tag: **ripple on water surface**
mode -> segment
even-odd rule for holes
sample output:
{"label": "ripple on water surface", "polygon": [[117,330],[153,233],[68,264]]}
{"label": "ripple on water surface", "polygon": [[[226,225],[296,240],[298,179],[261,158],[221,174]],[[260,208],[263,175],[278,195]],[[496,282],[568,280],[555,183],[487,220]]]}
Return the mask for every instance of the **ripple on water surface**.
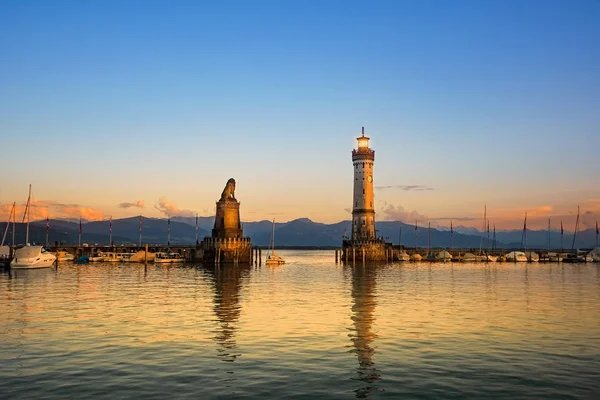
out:
{"label": "ripple on water surface", "polygon": [[600,265],[514,264],[451,264],[419,263],[343,266],[334,264],[332,252],[281,252],[288,262],[282,266],[170,266],[123,264],[62,265],[57,268],[0,274],[0,392],[3,398],[133,397],[162,398],[174,396],[202,398],[483,398],[600,398]]}

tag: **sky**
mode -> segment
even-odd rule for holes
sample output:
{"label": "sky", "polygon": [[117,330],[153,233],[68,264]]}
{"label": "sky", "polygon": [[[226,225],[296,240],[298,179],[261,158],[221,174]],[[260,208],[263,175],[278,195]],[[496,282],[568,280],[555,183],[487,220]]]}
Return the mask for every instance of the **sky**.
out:
{"label": "sky", "polygon": [[353,172],[351,153],[363,125],[375,152],[374,180],[377,220],[429,221],[438,226],[482,226],[484,206],[491,222],[504,229],[522,228],[525,211],[531,228],[547,226],[547,218],[573,226],[578,205],[588,225],[600,217],[600,158],[600,0],[531,0],[257,1],[0,1],[0,219],[6,220],[14,200],[22,207],[27,198],[28,184],[33,184],[34,216],[100,219],[132,216],[211,215],[227,179],[235,177],[243,221],[274,219],[281,222],[303,217],[328,224],[351,218]]}

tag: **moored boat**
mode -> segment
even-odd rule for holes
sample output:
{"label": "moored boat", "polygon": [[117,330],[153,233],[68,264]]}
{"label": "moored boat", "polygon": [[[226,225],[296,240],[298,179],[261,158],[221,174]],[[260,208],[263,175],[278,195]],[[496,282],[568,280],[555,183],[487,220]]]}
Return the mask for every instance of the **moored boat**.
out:
{"label": "moored boat", "polygon": [[569,253],[563,258],[562,262],[567,263],[585,263],[585,257],[581,256],[577,254]]}
{"label": "moored boat", "polygon": [[118,253],[117,256],[120,257],[120,261],[125,262],[129,262],[131,257],[132,257],[134,253]]}
{"label": "moored boat", "polygon": [[270,253],[268,254],[266,259],[265,262],[266,265],[281,265],[285,264],[285,260],[280,256],[275,253],[274,248],[274,221],[273,219],[272,226],[271,247]]}
{"label": "moored boat", "polygon": [[180,254],[176,253],[156,253],[155,256],[154,262],[157,263],[180,263],[185,261],[185,260]]}
{"label": "moored boat", "polygon": [[527,257],[524,252],[520,251],[513,251],[505,255],[506,262],[526,262],[528,261]]}
{"label": "moored boat", "polygon": [[2,246],[0,246],[0,262],[2,261],[6,261],[10,259],[10,247],[6,245]]}
{"label": "moored boat", "polygon": [[466,253],[462,256],[461,261],[464,262],[477,262],[481,261],[481,258],[478,256],[472,253]]}
{"label": "moored boat", "polygon": [[155,253],[148,251],[147,256],[145,250],[141,250],[137,252],[132,254],[127,260],[127,262],[136,262],[140,263],[147,262],[154,262],[155,258]]}
{"label": "moored boat", "polygon": [[71,254],[65,251],[57,251],[56,253],[57,261],[60,262],[70,261],[74,261],[75,257]]}
{"label": "moored boat", "polygon": [[285,261],[281,256],[277,255],[273,250],[267,257],[265,261],[266,266],[267,265],[281,265],[285,264]]}
{"label": "moored boat", "polygon": [[553,252],[549,252],[548,254],[548,258],[549,262],[562,262],[563,260],[564,255],[560,253]]}
{"label": "moored boat", "polygon": [[398,261],[408,261],[410,260],[410,256],[404,251],[403,251],[398,254]]}
{"label": "moored boat", "polygon": [[46,268],[52,267],[57,257],[53,254],[44,250],[43,246],[32,246],[28,245],[15,251],[14,257],[10,264],[11,268],[16,269],[23,269]]}
{"label": "moored boat", "polygon": [[437,261],[448,262],[452,260],[452,256],[448,251],[444,250],[441,250],[436,256]]}
{"label": "moored boat", "polygon": [[101,257],[103,262],[120,262],[123,258],[118,254],[114,252],[101,252],[103,253],[99,253],[99,257]]}
{"label": "moored boat", "polygon": [[485,262],[496,262],[498,261],[498,257],[493,255],[487,254],[485,256],[484,254],[482,261]]}
{"label": "moored boat", "polygon": [[524,252],[528,262],[539,262],[540,259],[538,254],[532,251]]}

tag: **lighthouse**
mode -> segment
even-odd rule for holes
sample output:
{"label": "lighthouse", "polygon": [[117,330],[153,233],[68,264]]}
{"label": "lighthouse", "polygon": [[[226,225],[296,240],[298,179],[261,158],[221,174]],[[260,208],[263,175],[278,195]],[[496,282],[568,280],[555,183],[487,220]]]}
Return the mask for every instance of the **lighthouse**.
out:
{"label": "lighthouse", "polygon": [[352,215],[352,228],[351,241],[363,241],[376,239],[375,228],[374,194],[373,183],[373,170],[375,151],[369,148],[369,137],[365,136],[364,131],[364,127],[362,127],[362,135],[357,138],[357,148],[352,150],[352,159],[354,170],[354,185]]}

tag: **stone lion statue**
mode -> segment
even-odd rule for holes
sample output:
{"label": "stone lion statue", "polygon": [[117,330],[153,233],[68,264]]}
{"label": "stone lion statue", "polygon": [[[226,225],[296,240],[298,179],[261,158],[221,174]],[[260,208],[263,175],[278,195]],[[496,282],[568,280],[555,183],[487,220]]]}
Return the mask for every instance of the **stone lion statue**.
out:
{"label": "stone lion statue", "polygon": [[234,178],[230,178],[227,182],[225,187],[222,192],[220,200],[224,201],[229,200],[236,200],[234,192],[235,192],[235,187],[236,183]]}

